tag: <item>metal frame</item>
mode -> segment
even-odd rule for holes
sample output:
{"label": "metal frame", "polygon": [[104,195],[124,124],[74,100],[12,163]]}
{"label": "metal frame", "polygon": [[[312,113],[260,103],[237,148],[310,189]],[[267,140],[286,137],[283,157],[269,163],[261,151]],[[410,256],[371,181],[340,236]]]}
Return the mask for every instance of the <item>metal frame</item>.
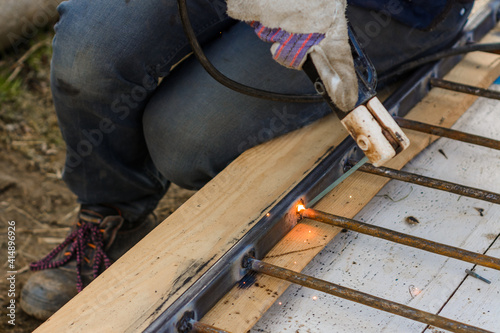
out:
{"label": "metal frame", "polygon": [[[351,138],[347,138],[340,145],[329,151],[319,164],[293,189],[279,202],[270,206],[274,205],[262,219],[255,223],[254,227],[183,294],[147,328],[145,332],[178,332],[178,326],[186,313],[190,314],[190,320],[199,320],[240,280],[244,277],[246,271],[242,265],[245,256],[250,253],[257,258],[261,258],[295,226],[297,219],[295,208],[297,201],[301,199],[306,203],[320,193],[336,180],[343,176],[350,168],[349,160],[359,160],[364,156]],[[429,82],[432,77],[442,77],[449,72],[464,56],[455,56],[424,67],[416,71],[411,78],[389,97],[384,104],[393,116],[403,117],[431,90]],[[496,26],[499,18],[500,0],[492,0],[487,8],[470,17],[469,21],[461,37],[454,46],[460,46],[480,39]]]}

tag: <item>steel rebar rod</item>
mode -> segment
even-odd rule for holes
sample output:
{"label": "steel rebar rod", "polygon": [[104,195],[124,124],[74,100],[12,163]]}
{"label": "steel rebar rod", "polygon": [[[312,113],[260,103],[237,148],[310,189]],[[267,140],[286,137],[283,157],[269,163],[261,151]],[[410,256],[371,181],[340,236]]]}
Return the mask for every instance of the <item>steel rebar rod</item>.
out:
{"label": "steel rebar rod", "polygon": [[427,124],[412,120],[404,118],[398,117],[394,117],[394,118],[400,127],[425,133],[448,138],[455,140],[473,144],[483,146],[489,148],[500,150],[500,141],[451,129],[446,128],[438,126]]}
{"label": "steel rebar rod", "polygon": [[435,242],[422,238],[413,236],[385,228],[346,218],[311,209],[300,210],[302,217],[325,223],[364,234],[375,237],[416,248],[437,254],[465,261],[498,270],[500,270],[500,259],[492,257],[482,254],[447,245]]}
{"label": "steel rebar rod", "polygon": [[191,333],[230,333],[228,332],[223,330],[197,321],[194,321],[191,323],[192,327]]}
{"label": "steel rebar rod", "polygon": [[397,180],[419,185],[448,192],[476,199],[478,199],[497,204],[500,204],[500,194],[488,191],[466,186],[445,181],[420,175],[412,173],[384,167],[376,167],[371,164],[365,164],[358,168],[358,170],[363,172],[372,174]]}
{"label": "steel rebar rod", "polygon": [[500,92],[492,90],[482,88],[468,85],[436,78],[431,78],[430,81],[431,86],[453,91],[469,94],[477,96],[484,97],[492,99],[500,100]]}
{"label": "steel rebar rod", "polygon": [[480,328],[472,326],[456,321],[398,303],[352,289],[299,273],[257,260],[253,258],[248,258],[248,268],[253,271],[268,275],[306,287],[323,292],[384,311],[451,331],[456,332],[490,332]]}

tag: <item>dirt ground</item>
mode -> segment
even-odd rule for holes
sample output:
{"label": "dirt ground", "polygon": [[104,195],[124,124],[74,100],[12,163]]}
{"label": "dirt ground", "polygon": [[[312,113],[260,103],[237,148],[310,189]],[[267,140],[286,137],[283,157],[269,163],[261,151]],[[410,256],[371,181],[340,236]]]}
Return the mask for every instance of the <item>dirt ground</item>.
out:
{"label": "dirt ground", "polygon": [[[25,315],[19,307],[19,295],[24,283],[31,274],[28,267],[29,263],[39,259],[62,241],[74,222],[78,209],[76,198],[67,188],[61,178],[62,169],[64,162],[65,146],[59,131],[50,92],[49,74],[52,32],[48,31],[40,35],[30,45],[16,53],[12,52],[0,55],[0,225],[2,234],[0,236],[0,250],[5,259],[1,263],[3,276],[0,285],[0,296],[1,312],[0,331],[25,332],[32,331],[43,322]],[[15,266],[16,274],[15,289],[16,311],[15,326],[8,324],[7,307],[10,303],[8,276],[7,272],[12,270],[8,261],[8,221],[15,221],[15,245],[16,249]],[[156,211],[160,221],[164,219],[195,192],[172,186]]]}

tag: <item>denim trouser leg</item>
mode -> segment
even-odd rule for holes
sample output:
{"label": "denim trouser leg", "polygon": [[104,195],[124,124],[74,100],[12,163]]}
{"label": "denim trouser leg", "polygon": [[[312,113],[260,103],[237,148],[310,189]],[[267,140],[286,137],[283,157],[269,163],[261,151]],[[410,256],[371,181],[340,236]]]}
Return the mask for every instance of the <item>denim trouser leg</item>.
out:
{"label": "denim trouser leg", "polygon": [[[83,204],[111,204],[122,209],[127,219],[134,220],[150,212],[165,192],[170,180],[188,188],[199,188],[219,172],[244,150],[309,123],[330,112],[324,104],[291,104],[263,101],[236,93],[220,85],[208,76],[194,58],[188,59],[165,78],[160,87],[156,88],[157,78],[168,74],[170,68],[189,51],[178,16],[175,0],[154,1],[70,0],[59,7],[61,19],[56,28],[52,73],[52,88],[59,121],[68,149],[64,179]],[[259,40],[247,26],[224,18],[220,0],[189,0],[191,18],[209,57],[222,72],[235,80],[263,89],[292,93],[312,93],[312,85],[303,73],[281,67],[270,58],[269,45]],[[463,22],[450,22],[427,34],[426,47],[431,48],[434,34],[450,31],[437,45],[454,38]],[[378,42],[368,44],[368,54],[379,55],[370,47],[381,47]],[[382,49],[389,50],[399,40],[388,40]],[[398,24],[402,36],[410,29]],[[211,41],[220,31],[230,26],[219,38]],[[395,29],[396,21],[383,29]],[[354,15],[350,21],[356,26]]]}
{"label": "denim trouser leg", "polygon": [[[134,220],[153,210],[168,187],[168,182],[158,171],[152,162],[147,149],[142,128],[142,119],[144,108],[157,85],[157,77],[166,75],[172,66],[190,51],[182,29],[175,0],[158,1],[154,0],[133,1],[101,0],[72,0],[59,5],[60,20],[55,28],[56,34],[53,44],[54,49],[51,78],[54,101],[63,137],[67,144],[67,157],[63,177],[68,186],[78,197],[79,202],[85,204],[111,204],[121,209],[127,219]],[[218,36],[221,30],[235,23],[224,16],[225,8],[218,7],[218,1],[190,0],[189,5],[194,28],[200,35],[200,39],[206,42]]]}

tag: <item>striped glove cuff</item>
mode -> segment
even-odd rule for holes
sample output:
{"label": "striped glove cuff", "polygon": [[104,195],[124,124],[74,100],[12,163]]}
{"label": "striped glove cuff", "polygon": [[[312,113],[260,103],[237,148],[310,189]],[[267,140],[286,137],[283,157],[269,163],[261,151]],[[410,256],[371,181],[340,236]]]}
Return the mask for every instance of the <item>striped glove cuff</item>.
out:
{"label": "striped glove cuff", "polygon": [[264,26],[259,21],[253,21],[248,24],[254,29],[256,34],[261,40],[274,43],[273,47],[271,49],[274,58],[277,62],[286,67],[296,69],[301,69],[310,48],[320,43],[325,38],[325,34],[317,33],[302,34],[300,33],[289,33],[281,29],[271,29]]}

